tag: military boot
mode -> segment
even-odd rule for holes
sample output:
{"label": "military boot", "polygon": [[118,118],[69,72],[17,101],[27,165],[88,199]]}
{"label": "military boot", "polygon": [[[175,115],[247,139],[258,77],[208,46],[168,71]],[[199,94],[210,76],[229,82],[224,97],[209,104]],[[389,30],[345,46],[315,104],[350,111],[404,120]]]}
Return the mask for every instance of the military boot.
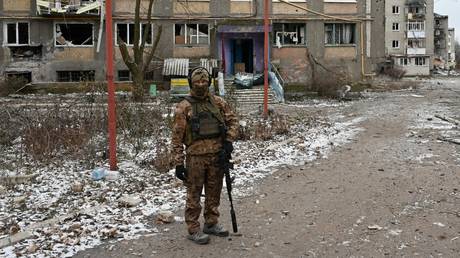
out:
{"label": "military boot", "polygon": [[207,244],[209,241],[209,235],[203,233],[199,231],[192,234],[190,234],[186,237],[190,240],[198,244],[202,244],[200,245]]}
{"label": "military boot", "polygon": [[221,237],[226,237],[229,235],[229,231],[227,230],[222,226],[220,224],[210,225],[205,224],[203,228],[203,232],[207,234],[215,235]]}

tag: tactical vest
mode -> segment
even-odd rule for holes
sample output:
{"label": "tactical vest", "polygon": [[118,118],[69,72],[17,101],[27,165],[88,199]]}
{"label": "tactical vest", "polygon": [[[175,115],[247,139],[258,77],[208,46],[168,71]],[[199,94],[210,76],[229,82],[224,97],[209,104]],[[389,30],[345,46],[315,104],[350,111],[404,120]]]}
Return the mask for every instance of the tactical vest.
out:
{"label": "tactical vest", "polygon": [[214,102],[211,96],[208,101],[200,101],[195,99],[191,97],[184,98],[191,104],[192,108],[192,116],[187,124],[185,139],[185,145],[190,146],[195,140],[207,139],[211,139],[221,137],[225,132],[225,122],[223,117],[219,109]]}

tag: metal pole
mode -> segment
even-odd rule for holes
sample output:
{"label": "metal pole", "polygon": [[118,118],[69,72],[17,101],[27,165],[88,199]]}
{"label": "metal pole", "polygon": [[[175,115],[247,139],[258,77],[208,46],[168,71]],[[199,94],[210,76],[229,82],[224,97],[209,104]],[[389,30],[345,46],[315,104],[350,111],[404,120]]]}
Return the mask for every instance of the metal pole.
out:
{"label": "metal pole", "polygon": [[114,71],[113,66],[113,38],[112,15],[112,0],[106,0],[106,54],[106,74],[108,86],[108,129],[109,137],[108,135],[109,145],[109,154],[110,170],[117,170],[116,143],[116,121],[115,98]]}
{"label": "metal pole", "polygon": [[269,38],[269,2],[270,1],[266,0],[264,2],[264,95],[263,112],[264,118],[268,118],[268,62],[269,58],[268,54]]}

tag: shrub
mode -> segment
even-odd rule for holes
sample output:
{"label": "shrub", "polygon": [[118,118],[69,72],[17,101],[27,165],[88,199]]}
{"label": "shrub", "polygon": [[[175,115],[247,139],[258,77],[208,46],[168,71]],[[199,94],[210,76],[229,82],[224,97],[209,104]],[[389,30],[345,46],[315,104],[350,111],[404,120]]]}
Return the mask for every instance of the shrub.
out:
{"label": "shrub", "polygon": [[18,92],[21,89],[27,84],[27,82],[24,78],[14,76],[10,77],[0,80],[0,97],[4,97]]}

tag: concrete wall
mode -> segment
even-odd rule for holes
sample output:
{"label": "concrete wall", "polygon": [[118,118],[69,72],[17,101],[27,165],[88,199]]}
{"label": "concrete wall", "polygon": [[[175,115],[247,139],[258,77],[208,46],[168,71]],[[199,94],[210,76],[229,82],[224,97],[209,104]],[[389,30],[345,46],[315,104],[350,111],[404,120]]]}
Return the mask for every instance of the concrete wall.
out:
{"label": "concrete wall", "polygon": [[[306,23],[307,33],[305,46],[273,48],[270,51],[272,61],[279,63],[281,71],[287,82],[292,83],[311,84],[311,66],[308,56],[311,55],[325,66],[334,69],[346,70],[354,79],[361,79],[361,54],[364,55],[365,73],[371,73],[375,68],[374,62],[383,56],[383,51],[382,29],[383,17],[376,17],[372,17],[382,9],[383,1],[359,0],[355,3],[338,4],[334,3],[326,3],[322,0],[313,0],[306,3],[295,3],[314,10],[344,17],[355,18],[358,14],[361,18],[368,14],[369,22],[364,22],[364,46],[361,48],[360,33],[360,25],[356,22],[356,42],[351,46],[324,46],[324,20],[299,8],[289,6],[284,3],[274,2],[272,7],[273,13],[273,23]],[[163,58],[170,57],[184,57],[195,59],[202,57],[220,58],[221,53],[217,30],[220,25],[225,24],[235,25],[242,24],[260,24],[261,20],[256,21],[254,17],[263,18],[263,1],[247,2],[238,2],[215,0],[196,2],[181,2],[165,0],[156,0],[154,8],[154,14],[157,19],[155,23],[163,25],[163,33],[155,56]],[[93,47],[67,47],[63,48],[54,46],[54,20],[62,21],[60,17],[37,20],[31,20],[31,44],[42,45],[43,53],[41,60],[33,61],[10,62],[9,55],[9,49],[5,47],[0,48],[0,73],[5,69],[4,65],[11,69],[25,68],[33,71],[33,82],[56,80],[56,70],[96,70],[96,80],[105,80],[105,53],[104,44],[105,40],[103,36],[100,52],[95,51],[98,38],[99,22],[97,17],[86,19],[78,19],[79,22],[94,22],[94,38],[95,42]],[[210,44],[206,46],[179,46],[174,44],[174,23],[187,23],[208,23],[210,30]],[[124,22],[129,21],[133,18],[134,8],[134,0],[114,0],[114,22]],[[23,5],[30,5],[14,12],[24,12],[35,16],[35,7],[30,0],[14,0],[21,3],[16,8]],[[118,49],[115,49],[115,70],[126,70]],[[253,65],[258,68],[263,60],[262,47],[254,49],[256,59]],[[0,13],[2,13],[5,5],[11,6],[11,0],[0,0]],[[147,0],[143,0],[143,10],[147,9]],[[66,17],[66,22],[77,22],[71,18]],[[160,71],[155,71],[157,78],[161,79]],[[342,21],[326,21],[340,23]],[[256,37],[260,45],[260,37]],[[317,71],[323,69],[318,66]],[[376,35],[371,37],[370,32]],[[190,21],[190,17],[196,18]],[[370,22],[370,18],[376,19]]]}

